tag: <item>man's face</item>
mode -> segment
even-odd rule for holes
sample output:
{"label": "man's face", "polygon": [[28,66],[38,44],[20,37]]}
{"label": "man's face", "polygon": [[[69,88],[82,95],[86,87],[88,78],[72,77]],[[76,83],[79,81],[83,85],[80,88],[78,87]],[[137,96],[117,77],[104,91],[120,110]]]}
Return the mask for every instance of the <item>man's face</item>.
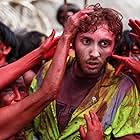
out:
{"label": "man's face", "polygon": [[83,33],[78,33],[75,42],[75,48],[77,57],[77,61],[82,72],[83,73],[87,75],[94,75],[98,74],[103,67],[106,63],[106,58],[110,56],[111,55],[115,45],[115,35],[110,31],[109,30],[108,25],[103,24],[103,25],[98,26],[96,31],[94,32],[93,33],[92,28],[89,32]]}
{"label": "man's face", "polygon": [[28,96],[26,87],[25,86],[24,82],[22,78],[18,78],[20,79],[16,80],[15,84],[1,92],[0,97],[0,107],[9,106],[7,105],[13,104],[20,101],[21,100],[27,96]]}

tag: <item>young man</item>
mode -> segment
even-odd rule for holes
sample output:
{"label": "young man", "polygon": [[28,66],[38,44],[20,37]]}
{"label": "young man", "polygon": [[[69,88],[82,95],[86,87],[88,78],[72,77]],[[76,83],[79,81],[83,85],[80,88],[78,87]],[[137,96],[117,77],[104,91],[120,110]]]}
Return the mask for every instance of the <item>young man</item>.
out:
{"label": "young man", "polygon": [[[73,47],[75,50],[76,56],[72,61],[69,59],[62,83],[61,84],[57,98],[57,99],[47,106],[47,107],[34,121],[34,128],[29,132],[28,139],[35,135],[40,139],[47,140],[49,139],[54,140],[80,140],[78,139],[87,140],[102,140],[102,133],[98,133],[100,130],[98,125],[97,134],[93,129],[92,137],[87,137],[92,133],[84,133],[83,134],[84,130],[81,126],[79,135],[79,126],[82,125],[86,128],[86,124],[83,118],[83,114],[87,115],[89,111],[95,112],[101,121],[104,133],[104,139],[108,140],[115,139],[137,139],[136,134],[140,133],[139,104],[140,98],[136,86],[132,80],[128,77],[122,74],[118,77],[114,77],[114,70],[107,62],[113,51],[117,42],[120,38],[122,33],[122,28],[121,15],[116,11],[112,9],[108,8],[102,8],[98,3],[96,6],[92,5],[78,12],[69,18],[64,30],[62,37],[67,37],[63,44],[69,46],[71,41],[73,43]],[[41,79],[46,70],[44,67],[43,71],[38,73],[37,78],[33,82],[31,88],[35,91],[39,86],[42,81]],[[89,127],[88,122],[87,124],[87,129]],[[91,114],[89,118],[93,118]],[[91,120],[85,118],[86,120]]]}
{"label": "young man", "polygon": [[62,5],[58,8],[56,18],[59,23],[64,27],[67,20],[69,16],[70,16],[79,11],[80,9],[76,4],[70,3],[65,4],[67,5],[64,4]]}

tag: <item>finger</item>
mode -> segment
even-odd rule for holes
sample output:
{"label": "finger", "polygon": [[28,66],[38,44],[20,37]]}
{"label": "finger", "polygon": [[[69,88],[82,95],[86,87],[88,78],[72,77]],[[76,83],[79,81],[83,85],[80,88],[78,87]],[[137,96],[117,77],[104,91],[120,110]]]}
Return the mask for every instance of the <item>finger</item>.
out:
{"label": "finger", "polygon": [[126,62],[127,57],[123,57],[118,55],[114,55],[113,53],[112,57],[117,60],[120,61]]}
{"label": "finger", "polygon": [[140,41],[140,36],[139,36],[136,34],[131,32],[129,33],[130,37],[135,38],[139,43]]}
{"label": "finger", "polygon": [[121,63],[115,70],[115,74],[113,75],[118,76],[123,69],[125,65],[126,64]]}
{"label": "finger", "polygon": [[135,21],[131,19],[129,19],[128,25],[133,29],[135,29]]}
{"label": "finger", "polygon": [[81,139],[84,139],[86,135],[84,127],[81,125],[79,130]]}
{"label": "finger", "polygon": [[80,19],[81,21],[86,20],[90,21],[91,19],[91,17],[86,14],[80,17]]}
{"label": "finger", "polygon": [[55,46],[52,48],[46,53],[45,58],[48,60],[52,59],[52,58],[54,55],[56,50],[56,46]]}
{"label": "finger", "polygon": [[136,21],[132,20],[130,20],[128,24],[137,34],[140,34],[140,27],[137,23]]}
{"label": "finger", "polygon": [[91,130],[93,128],[92,123],[90,117],[89,117],[86,115],[84,115],[84,119],[86,120],[87,128],[89,130]]}
{"label": "finger", "polygon": [[135,22],[140,28],[140,20],[135,20]]}
{"label": "finger", "polygon": [[46,39],[41,45],[43,48],[43,46],[47,48],[48,48],[48,50],[52,47],[53,39],[55,35],[55,30],[53,28],[51,35],[47,38]]}
{"label": "finger", "polygon": [[90,111],[90,117],[99,122],[100,122],[98,116],[97,117],[96,113]]}
{"label": "finger", "polygon": [[91,120],[91,121],[94,127],[96,125],[96,121],[93,113],[91,112],[89,112]]}
{"label": "finger", "polygon": [[53,29],[50,36],[45,40],[45,43],[52,41],[55,35],[56,31]]}
{"label": "finger", "polygon": [[51,40],[54,38],[56,32],[53,28],[51,35],[49,36]]}
{"label": "finger", "polygon": [[99,126],[101,128],[102,127],[98,117],[94,112],[90,112],[90,115],[93,126],[96,126],[94,127]]}
{"label": "finger", "polygon": [[86,8],[80,13],[84,14],[88,14],[93,12],[94,10],[90,8]]}
{"label": "finger", "polygon": [[95,10],[91,9],[86,9],[86,8],[82,10],[81,10],[73,15],[73,18],[77,19],[75,18],[80,18],[82,16],[86,14],[89,14],[93,12]]}
{"label": "finger", "polygon": [[51,44],[52,46],[57,45],[58,42],[60,38],[60,36],[57,36],[59,37],[55,37],[52,41]]}

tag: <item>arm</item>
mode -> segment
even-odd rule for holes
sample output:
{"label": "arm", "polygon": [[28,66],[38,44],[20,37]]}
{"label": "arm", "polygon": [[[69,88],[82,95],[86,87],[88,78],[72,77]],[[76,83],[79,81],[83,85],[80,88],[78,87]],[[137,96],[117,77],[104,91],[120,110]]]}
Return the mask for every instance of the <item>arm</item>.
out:
{"label": "arm", "polygon": [[[36,94],[32,94],[32,95],[27,97],[21,101],[17,103],[0,109],[0,119],[0,139],[4,139],[9,137],[16,133],[17,132],[27,124],[37,115],[49,104],[49,102],[53,100],[56,96],[58,92],[59,86],[63,77],[64,72],[66,65],[66,60],[71,41],[73,37],[76,32],[75,27],[76,25],[74,23],[72,27],[69,21],[69,23],[67,29],[65,29],[58,43],[54,57],[51,65],[40,88],[36,91]],[[46,44],[52,42],[54,36],[54,32],[53,35],[46,42]],[[81,13],[79,14],[85,17],[85,14]],[[88,10],[86,11],[90,11],[92,10]],[[71,22],[71,17],[70,20]]]}
{"label": "arm", "polygon": [[0,83],[0,90],[4,88],[9,84],[18,78],[22,75],[27,71],[37,64],[41,59],[45,58],[47,59],[51,57],[51,55],[52,57],[55,50],[55,47],[54,47],[58,41],[58,38],[54,39],[50,44],[46,42],[50,39],[49,38],[44,42],[43,42],[41,46],[33,51],[22,58],[8,65],[1,68],[0,69],[1,78]]}
{"label": "arm", "polygon": [[[47,75],[46,75],[44,80],[40,88],[40,89],[37,90],[36,93],[29,96],[20,101],[15,104],[1,108],[0,109],[0,140],[5,139],[11,136],[27,125],[33,118],[37,115],[54,99],[57,94],[59,87],[60,83],[62,79],[65,68],[67,55],[68,54],[69,46],[69,40],[67,35],[67,37],[63,36],[60,40],[57,47],[56,52],[53,59],[52,65],[51,65]],[[55,33],[52,34],[52,35],[46,43],[50,43],[53,39]]]}

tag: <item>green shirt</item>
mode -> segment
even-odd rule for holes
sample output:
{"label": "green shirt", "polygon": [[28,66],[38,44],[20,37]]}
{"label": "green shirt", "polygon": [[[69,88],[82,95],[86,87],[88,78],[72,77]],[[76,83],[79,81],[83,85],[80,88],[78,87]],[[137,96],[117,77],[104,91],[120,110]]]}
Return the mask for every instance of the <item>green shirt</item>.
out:
{"label": "green shirt", "polygon": [[[125,75],[121,74],[120,76],[116,77],[114,75],[114,69],[109,65],[107,65],[105,73],[102,79],[99,80],[82,102],[72,115],[71,119],[68,124],[64,131],[60,133],[58,128],[56,116],[56,101],[51,102],[44,110],[44,111],[37,116],[33,121],[32,128],[27,131],[27,140],[33,140],[33,135],[38,134],[42,140],[80,140],[79,130],[79,126],[82,125],[86,126],[83,117],[84,113],[88,115],[89,111],[94,111],[98,116],[101,121],[104,131],[104,140],[111,140],[111,134],[115,137],[121,137],[130,134],[136,134],[140,133],[140,119],[139,115],[140,107],[139,108],[140,99],[138,91],[135,84],[130,78]],[[36,91],[36,90],[40,85],[45,74],[47,70],[47,63],[41,70],[33,81],[31,87],[32,91]],[[93,100],[93,97],[96,97],[97,101]]]}

